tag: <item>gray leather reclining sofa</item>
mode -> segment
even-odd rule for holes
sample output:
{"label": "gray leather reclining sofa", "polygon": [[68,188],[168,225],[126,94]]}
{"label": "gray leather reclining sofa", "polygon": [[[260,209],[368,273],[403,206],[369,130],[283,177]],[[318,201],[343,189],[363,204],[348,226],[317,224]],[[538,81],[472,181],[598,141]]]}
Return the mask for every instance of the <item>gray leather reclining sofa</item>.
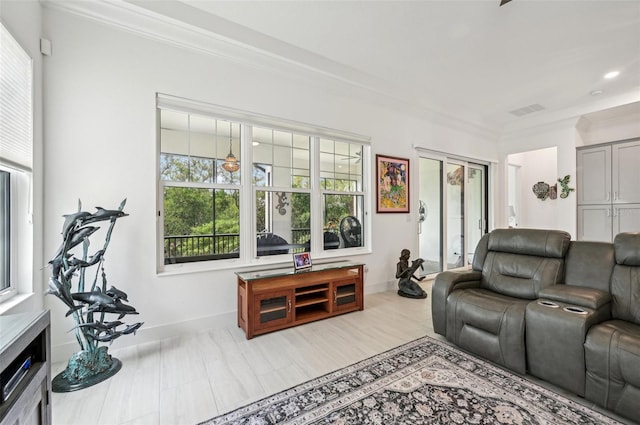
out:
{"label": "gray leather reclining sofa", "polygon": [[624,233],[617,235],[613,243],[571,241],[568,232],[531,229],[498,229],[484,236],[476,249],[471,270],[459,272],[451,271],[440,273],[434,281],[432,292],[432,310],[434,330],[462,348],[521,374],[528,373],[548,381],[627,418],[640,422],[640,233]]}

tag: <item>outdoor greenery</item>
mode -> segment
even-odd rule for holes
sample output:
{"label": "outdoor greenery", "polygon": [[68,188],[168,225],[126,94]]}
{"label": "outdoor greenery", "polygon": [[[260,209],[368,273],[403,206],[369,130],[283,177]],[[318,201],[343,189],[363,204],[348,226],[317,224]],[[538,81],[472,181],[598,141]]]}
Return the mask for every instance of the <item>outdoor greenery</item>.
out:
{"label": "outdoor greenery", "polygon": [[[238,252],[240,227],[239,189],[215,189],[208,187],[183,187],[166,185],[164,189],[164,228],[166,256],[183,256],[222,255]],[[310,239],[311,211],[309,192],[270,192],[267,177],[268,165],[255,164],[251,183],[265,189],[256,192],[255,203],[256,232],[272,232],[270,215],[280,213],[275,208],[281,196],[285,196],[288,203],[285,210],[289,210],[291,235],[283,235],[293,243],[305,243]],[[161,178],[166,181],[228,184],[239,183],[239,173],[227,173],[212,159],[167,154],[161,157]],[[338,232],[339,221],[346,216],[356,214],[356,204],[360,195],[326,194],[324,198],[324,230]],[[322,179],[321,184],[325,190],[338,191],[354,191],[354,181],[336,179]],[[293,176],[292,187],[308,188],[308,176]],[[272,206],[270,211],[267,205]]]}

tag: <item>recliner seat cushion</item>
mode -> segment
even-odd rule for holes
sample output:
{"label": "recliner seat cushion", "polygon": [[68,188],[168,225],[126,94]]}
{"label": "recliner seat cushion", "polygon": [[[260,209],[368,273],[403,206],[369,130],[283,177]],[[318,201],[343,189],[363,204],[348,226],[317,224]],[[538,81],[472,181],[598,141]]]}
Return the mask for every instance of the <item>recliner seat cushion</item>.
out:
{"label": "recliner seat cushion", "polygon": [[589,332],[585,344],[585,360],[587,371],[585,397],[599,405],[636,421],[640,421],[640,326],[621,320],[612,320],[592,327]]}
{"label": "recliner seat cushion", "polygon": [[452,292],[447,299],[447,332],[446,337],[460,347],[520,373],[526,373],[526,362],[524,342],[525,311],[529,300],[515,298],[495,293],[485,289],[477,288],[456,291]]}

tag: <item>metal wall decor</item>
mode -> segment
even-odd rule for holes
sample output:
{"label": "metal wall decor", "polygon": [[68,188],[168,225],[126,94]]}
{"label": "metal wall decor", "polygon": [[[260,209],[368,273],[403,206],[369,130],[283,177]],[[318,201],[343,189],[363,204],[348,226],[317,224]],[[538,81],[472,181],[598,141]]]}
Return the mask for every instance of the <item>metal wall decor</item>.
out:
{"label": "metal wall decor", "polygon": [[[549,184],[542,181],[540,181],[533,185],[532,190],[538,199],[543,200],[543,201],[551,197],[551,187]],[[557,195],[557,190],[555,192]],[[553,199],[555,198],[550,198]]]}
{"label": "metal wall decor", "polygon": [[[540,181],[533,185],[532,190],[536,197],[541,200],[552,199],[557,199],[557,184],[552,186],[542,181]],[[561,192],[560,197],[564,199],[568,197],[570,193],[576,189],[568,187],[570,175],[566,175],[563,179],[557,179],[561,186]]]}
{"label": "metal wall decor", "polygon": [[275,205],[275,209],[278,210],[279,214],[281,215],[285,215],[287,211],[285,207],[289,205],[287,194],[286,192],[276,192],[276,195],[278,199],[278,203]]}
{"label": "metal wall decor", "polygon": [[558,179],[559,184],[560,183],[562,191],[560,195],[561,198],[567,198],[571,192],[575,190],[574,188],[571,188],[567,185],[569,185],[570,175],[566,175],[563,179]]}

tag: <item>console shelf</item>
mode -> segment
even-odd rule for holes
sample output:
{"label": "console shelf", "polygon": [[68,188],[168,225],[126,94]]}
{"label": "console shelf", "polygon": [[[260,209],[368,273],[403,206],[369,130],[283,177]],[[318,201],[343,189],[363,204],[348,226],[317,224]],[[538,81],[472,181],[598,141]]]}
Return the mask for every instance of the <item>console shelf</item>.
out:
{"label": "console shelf", "polygon": [[5,315],[0,317],[0,425],[29,424],[51,424],[51,406],[50,402],[51,382],[50,351],[50,320],[49,311]]}
{"label": "console shelf", "polygon": [[348,262],[315,265],[310,269],[297,272],[291,268],[236,273],[238,285],[238,326],[244,330],[248,340],[258,335],[349,312],[363,309],[363,264]]}

